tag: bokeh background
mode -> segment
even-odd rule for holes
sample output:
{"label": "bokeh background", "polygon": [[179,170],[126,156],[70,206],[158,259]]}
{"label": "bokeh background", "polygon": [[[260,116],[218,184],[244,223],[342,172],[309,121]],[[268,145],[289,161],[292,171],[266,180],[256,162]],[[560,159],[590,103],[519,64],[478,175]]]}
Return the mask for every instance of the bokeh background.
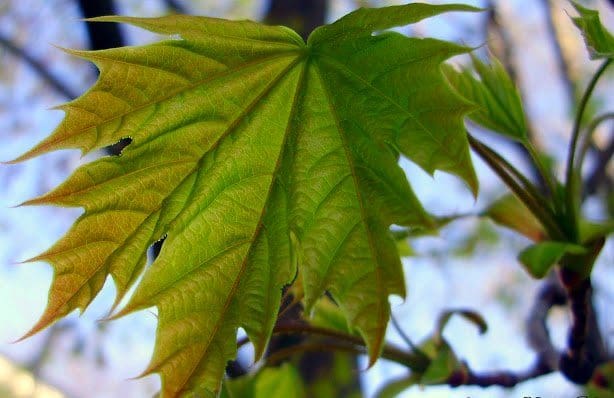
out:
{"label": "bokeh background", "polygon": [[[130,381],[145,368],[152,352],[156,318],[149,310],[111,322],[98,322],[107,312],[115,294],[110,280],[89,309],[81,316],[75,313],[32,338],[13,344],[38,319],[45,305],[52,271],[45,263],[18,263],[43,251],[65,232],[81,210],[44,207],[11,207],[55,187],[79,165],[105,153],[83,158],[75,151],[59,151],[17,165],[0,165],[0,397],[153,397],[160,386],[156,375]],[[392,299],[394,315],[405,333],[416,342],[430,333],[441,310],[460,307],[478,310],[489,323],[489,332],[479,336],[474,326],[454,318],[444,334],[459,355],[475,370],[529,369],[536,354],[527,342],[527,320],[540,285],[521,269],[514,256],[528,241],[477,216],[490,202],[505,193],[503,185],[475,158],[482,185],[477,202],[457,179],[438,172],[433,179],[406,161],[401,161],[415,190],[431,212],[439,215],[468,214],[436,235],[409,241],[411,255],[404,258],[408,291],[407,300]],[[104,1],[50,0],[0,0],[0,161],[16,157],[52,131],[63,115],[51,108],[85,91],[96,79],[95,67],[62,52],[56,46],[88,50],[95,44],[82,19],[84,5],[108,3],[121,15],[156,16],[177,12],[231,18],[285,22],[305,31],[322,20],[331,21],[360,6],[382,6],[401,2],[377,0],[268,1],[262,0],[126,0]],[[597,63],[589,60],[580,36],[568,17],[573,8],[564,0],[467,0],[463,2],[489,9],[483,13],[464,15],[452,13],[400,29],[409,34],[441,38],[479,47],[476,52],[483,57],[489,50],[501,58],[514,74],[523,96],[537,146],[552,159],[560,176],[576,102]],[[501,388],[411,388],[403,397],[575,397],[581,390],[554,374],[526,382],[509,391]],[[599,164],[599,154],[609,150],[614,126],[605,123],[597,133],[585,173],[601,175],[586,202],[585,211],[596,219],[612,217],[612,169]],[[609,241],[594,271],[595,304],[606,343],[612,352],[614,321],[611,308],[614,304],[614,247]],[[403,368],[381,361],[365,372],[366,361],[360,358],[360,385],[365,396],[372,396],[384,382],[404,373]],[[555,347],[563,348],[569,317],[565,308],[554,308],[546,319]],[[522,153],[514,146],[474,129],[517,165],[530,173]],[[606,110],[614,105],[612,72],[600,84],[592,108]],[[122,26],[119,39],[126,45],[143,44],[157,39],[155,35]],[[582,2],[600,10],[606,25],[614,32],[614,8],[611,1],[600,0]],[[402,346],[400,334],[390,326],[387,339]],[[452,61],[462,63],[468,60],[461,57]]]}

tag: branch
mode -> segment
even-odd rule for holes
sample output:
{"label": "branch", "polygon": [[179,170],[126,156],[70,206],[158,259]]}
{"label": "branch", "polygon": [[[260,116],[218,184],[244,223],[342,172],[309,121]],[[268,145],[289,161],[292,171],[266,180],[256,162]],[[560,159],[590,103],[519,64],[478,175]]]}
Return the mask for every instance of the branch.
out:
{"label": "branch", "polygon": [[483,387],[498,386],[509,388],[513,387],[518,384],[528,380],[533,379],[551,373],[555,370],[539,358],[531,368],[524,372],[519,373],[508,371],[498,371],[492,372],[476,373],[470,369],[464,363],[464,369],[458,371],[451,375],[447,382],[452,387],[456,387],[464,385],[470,385]]}
{"label": "branch", "polygon": [[296,31],[305,39],[317,27],[323,24],[326,18],[328,0],[296,0],[292,1],[284,0],[271,0],[266,14],[265,21],[268,24],[278,24],[288,26],[292,28]]}
{"label": "branch", "polygon": [[509,388],[528,380],[551,373],[558,369],[559,354],[551,341],[546,322],[547,315],[553,306],[564,305],[567,301],[565,291],[556,279],[552,277],[543,284],[536,297],[527,321],[527,335],[530,345],[537,354],[537,358],[533,366],[524,372],[500,371],[477,373],[473,371],[464,362],[462,369],[451,375],[447,381],[450,386],[455,387],[463,385],[470,385],[483,387],[498,386]]}
{"label": "branch", "polygon": [[[88,34],[88,38],[90,43],[90,49],[95,50],[99,50],[111,48],[120,47],[124,45],[124,41],[121,33],[118,24],[114,23],[98,23],[86,22],[86,26]],[[107,15],[116,15],[116,9],[113,0],[99,0],[95,1],[87,0],[79,0],[78,4],[80,11],[84,18],[90,18]]]}
{"label": "branch", "polygon": [[167,8],[173,12],[175,13],[184,14],[189,14],[189,13],[186,7],[182,5],[179,1],[175,0],[165,0],[164,2]]}
{"label": "branch", "polygon": [[0,34],[0,44],[15,56],[19,58],[35,71],[43,81],[44,81],[60,94],[69,99],[75,98],[76,94],[71,89],[58,79],[45,67],[43,63],[36,59],[31,55],[11,41],[10,39]]}
{"label": "branch", "polygon": [[[572,323],[568,337],[568,346],[566,352],[561,355],[559,363],[559,369],[564,376],[571,381],[578,384],[586,384],[591,378],[595,370],[599,365],[607,360],[607,354],[598,325],[592,300],[592,286],[590,278],[584,278],[567,268],[560,268],[559,275],[562,283],[567,293],[572,317]],[[597,249],[602,248],[603,240],[596,244]]]}
{"label": "branch", "polygon": [[555,306],[565,305],[567,302],[565,291],[553,273],[551,276],[544,282],[535,298],[534,302],[527,319],[527,339],[531,348],[535,351],[542,362],[552,369],[558,368],[559,357],[559,353],[552,343],[547,325],[547,317],[550,310]]}

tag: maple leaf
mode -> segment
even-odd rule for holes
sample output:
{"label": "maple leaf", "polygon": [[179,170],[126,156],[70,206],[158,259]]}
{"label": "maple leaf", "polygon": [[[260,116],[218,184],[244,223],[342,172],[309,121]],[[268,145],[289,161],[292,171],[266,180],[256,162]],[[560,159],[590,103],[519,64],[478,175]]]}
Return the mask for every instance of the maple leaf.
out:
{"label": "maple leaf", "polygon": [[89,52],[67,50],[96,64],[101,74],[95,85],[81,97],[60,107],[66,117],[51,135],[15,161],[23,160],[53,150],[78,147],[84,154],[128,137],[132,140],[120,156],[102,158],[81,167],[55,190],[25,203],[83,207],[85,212],[61,240],[31,261],[46,260],[55,269],[47,309],[28,335],[36,332],[75,309],[85,310],[111,274],[117,289],[116,306],[145,269],[147,247],[166,235],[161,253],[144,274],[129,302],[115,316],[155,306],[159,310],[155,352],[146,373],[160,373],[163,397],[218,393],[226,362],[236,355],[236,331],[242,326],[255,346],[256,359],[263,355],[277,315],[282,287],[292,282],[299,266],[308,311],[325,291],[331,292],[350,324],[366,340],[371,363],[379,356],[389,315],[389,294],[405,295],[403,272],[395,244],[388,232],[390,224],[430,227],[433,222],[414,194],[396,158],[400,152],[430,173],[440,170],[459,175],[475,193],[478,188],[461,119],[473,107],[451,91],[438,67],[446,59],[469,49],[440,40],[411,38],[385,30],[449,11],[477,11],[470,6],[413,4],[379,9],[361,9],[328,26],[316,29],[306,43],[292,30],[249,22],[177,15],[159,18],[101,17],[95,21],[124,22],[173,37],[157,44]]}

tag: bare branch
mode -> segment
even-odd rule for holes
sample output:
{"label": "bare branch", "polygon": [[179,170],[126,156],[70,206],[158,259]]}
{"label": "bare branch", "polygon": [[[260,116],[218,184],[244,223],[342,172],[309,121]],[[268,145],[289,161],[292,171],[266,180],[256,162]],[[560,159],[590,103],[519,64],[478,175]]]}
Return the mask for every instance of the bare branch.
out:
{"label": "bare branch", "polygon": [[[585,384],[589,381],[597,367],[607,360],[607,354],[598,325],[592,300],[592,286],[590,278],[585,278],[567,268],[560,268],[559,276],[563,286],[566,290],[572,318],[572,323],[568,337],[567,350],[561,356],[559,362],[559,370],[569,380],[578,384]],[[598,254],[602,247],[605,240],[604,238],[594,244],[593,251]]]}
{"label": "bare branch", "polygon": [[176,0],[164,0],[164,3],[169,10],[176,13],[185,14],[189,14],[187,8],[178,1]]}
{"label": "bare branch", "polygon": [[60,94],[69,99],[75,98],[76,94],[67,86],[52,74],[42,62],[38,60],[21,48],[8,38],[0,34],[0,44],[15,56],[22,60],[38,74],[40,78]]}
{"label": "bare branch", "polygon": [[453,387],[465,385],[470,385],[483,387],[498,386],[509,388],[525,381],[539,377],[553,372],[554,371],[542,358],[538,358],[534,365],[525,372],[497,371],[493,372],[475,373],[465,365],[463,370],[456,372],[448,379],[447,384]]}
{"label": "bare branch", "polygon": [[534,302],[527,319],[527,339],[531,347],[548,367],[552,369],[558,368],[559,357],[559,353],[552,343],[546,321],[550,310],[555,306],[565,305],[567,302],[565,291],[553,273],[551,276],[544,282],[535,298]]}

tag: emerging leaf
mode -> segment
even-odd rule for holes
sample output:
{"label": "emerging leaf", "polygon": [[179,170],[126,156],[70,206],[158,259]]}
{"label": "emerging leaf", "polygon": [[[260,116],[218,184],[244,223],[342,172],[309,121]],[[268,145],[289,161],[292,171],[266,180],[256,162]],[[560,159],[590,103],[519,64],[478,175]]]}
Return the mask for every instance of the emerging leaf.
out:
{"label": "emerging leaf", "polygon": [[572,21],[583,34],[589,53],[591,59],[607,58],[614,59],[614,36],[605,28],[601,22],[598,11],[581,6],[578,2],[572,1],[573,6],[579,14],[579,17],[572,17]]}
{"label": "emerging leaf", "polygon": [[[460,71],[449,65],[444,65],[444,72],[449,82],[461,96],[479,106],[477,110],[469,114],[469,118],[474,122],[487,129],[523,143],[527,141],[527,131],[526,120],[519,92],[503,66],[497,59],[493,57],[490,65],[485,64],[476,57],[472,55],[473,69],[467,68]],[[479,80],[474,77],[473,72],[478,74]]]}
{"label": "emerging leaf", "polygon": [[514,195],[508,194],[495,201],[483,214],[490,218],[496,223],[513,230],[536,242],[543,240],[546,234],[541,224],[524,204]]}
{"label": "emerging leaf", "polygon": [[375,394],[376,398],[392,398],[396,397],[414,385],[419,384],[420,380],[420,374],[411,373],[411,374],[393,380],[382,386],[380,390]]}
{"label": "emerging leaf", "polygon": [[352,335],[356,335],[357,333],[351,329],[341,309],[328,297],[324,296],[315,304],[311,318],[310,323],[314,326],[335,330],[344,333]]}
{"label": "emerging leaf", "polygon": [[116,316],[156,306],[159,318],[154,356],[146,372],[161,373],[163,397],[217,394],[226,362],[236,355],[236,328],[245,328],[259,358],[265,350],[278,312],[282,287],[292,282],[299,266],[308,309],[328,290],[333,296],[349,322],[367,342],[371,364],[380,353],[390,311],[387,297],[405,294],[404,278],[395,245],[387,230],[391,224],[429,228],[434,223],[415,196],[396,160],[400,152],[429,172],[441,170],[459,175],[475,193],[477,184],[461,119],[472,107],[450,91],[438,67],[445,59],[468,50],[464,47],[438,40],[409,38],[394,32],[371,34],[446,11],[474,9],[462,5],[432,6],[417,4],[380,10],[359,10],[327,28],[316,29],[307,46],[295,32],[283,27],[270,27],[247,21],[235,22],[203,17],[173,16],[158,18],[103,17],[95,20],[127,23],[170,36],[174,39],[150,45],[90,52],[69,51],[95,63],[101,71],[98,82],[83,96],[60,107],[67,115],[53,134],[17,160],[22,160],[53,150],[78,147],[84,154],[130,136],[132,141],[119,157],[106,157],[81,167],[55,190],[25,203],[83,207],[85,211],[65,237],[35,259],[50,262],[55,271],[47,309],[29,335],[76,309],[85,310],[110,274],[118,289],[116,305],[144,271],[148,246],[167,235],[158,259],[145,272],[130,301]]}
{"label": "emerging leaf", "polygon": [[533,277],[538,278],[542,278],[547,275],[548,271],[567,253],[574,254],[583,254],[587,251],[581,246],[563,242],[547,241],[542,242],[531,246],[521,252],[519,256],[519,260]]}

